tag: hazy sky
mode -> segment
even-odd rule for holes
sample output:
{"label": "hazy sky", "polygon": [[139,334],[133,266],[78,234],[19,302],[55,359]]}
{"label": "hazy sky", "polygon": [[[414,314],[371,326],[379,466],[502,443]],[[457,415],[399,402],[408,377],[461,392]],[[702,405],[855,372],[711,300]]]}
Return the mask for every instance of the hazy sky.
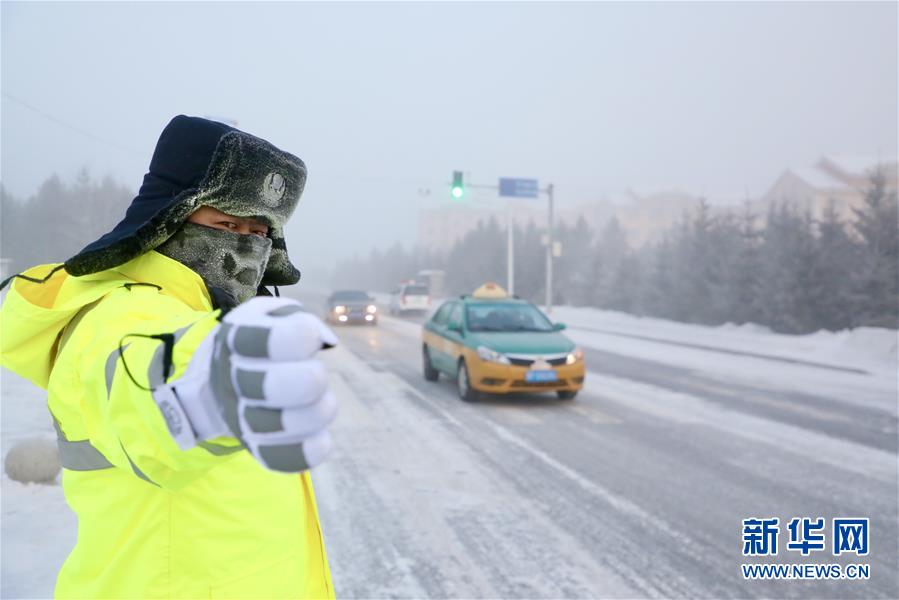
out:
{"label": "hazy sky", "polygon": [[555,182],[561,205],[593,202],[629,187],[678,187],[715,198],[762,194],[787,165],[809,165],[823,154],[897,154],[897,3],[289,3],[2,3],[2,182],[14,195],[26,197],[54,171],[70,181],[81,166],[138,187],[161,129],[177,113],[226,118],[304,159],[310,169],[306,193],[288,230],[288,244],[297,262],[312,266],[396,240],[411,244],[416,238],[417,210],[447,201],[451,170],[462,169],[478,182],[493,184],[498,176],[527,176]]}

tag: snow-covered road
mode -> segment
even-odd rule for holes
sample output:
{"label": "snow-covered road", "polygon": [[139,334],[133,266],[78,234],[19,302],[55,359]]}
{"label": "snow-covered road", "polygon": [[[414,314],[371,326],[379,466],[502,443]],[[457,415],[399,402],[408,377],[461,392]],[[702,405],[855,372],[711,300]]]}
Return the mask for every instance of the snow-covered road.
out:
{"label": "snow-covered road", "polygon": [[[870,405],[859,405],[855,398],[839,399],[832,389],[795,390],[781,369],[812,369],[788,364],[757,385],[727,383],[713,373],[633,358],[588,347],[588,385],[574,403],[559,402],[552,396],[497,398],[471,405],[460,402],[450,381],[428,383],[420,376],[420,328],[416,323],[386,318],[376,327],[340,327],[341,351],[329,357],[340,386],[350,388],[337,431],[337,457],[317,473],[323,518],[339,593],[352,597],[757,597],[896,597],[897,482],[895,383],[846,373],[817,375],[851,388],[853,376]],[[872,518],[872,579],[867,582],[746,582],[741,575],[742,556],[742,519],[759,516],[835,518],[855,515]],[[782,553],[777,562],[802,562],[801,557]],[[846,562],[826,555],[805,562]]]}
{"label": "snow-covered road", "polygon": [[[341,346],[324,353],[342,409],[334,430],[335,450],[329,462],[313,472],[337,595],[356,598],[761,597],[899,597],[897,553],[897,428],[895,376],[827,371],[802,364],[769,364],[758,358],[675,347],[632,338],[625,343],[571,330],[588,352],[587,389],[574,402],[560,402],[553,396],[516,396],[463,404],[449,381],[425,382],[420,373],[420,325],[413,320],[383,317],[379,326],[337,328]],[[744,581],[739,564],[765,562],[742,557],[742,519],[771,516],[786,523],[793,517],[871,517],[871,554],[867,557],[832,557],[829,550],[804,557],[784,550],[768,563],[870,563],[870,581]],[[75,538],[74,519],[66,512],[59,487],[22,486],[3,478],[3,597],[45,597],[52,589],[52,575]],[[3,373],[3,450],[22,430],[51,432],[37,410],[41,394]],[[306,297],[307,304],[316,308],[321,298]]]}

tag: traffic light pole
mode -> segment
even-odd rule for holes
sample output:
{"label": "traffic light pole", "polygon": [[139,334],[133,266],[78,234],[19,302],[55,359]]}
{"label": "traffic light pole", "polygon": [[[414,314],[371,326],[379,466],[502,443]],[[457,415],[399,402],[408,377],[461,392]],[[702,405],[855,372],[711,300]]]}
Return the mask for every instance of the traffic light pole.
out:
{"label": "traffic light pole", "polygon": [[554,236],[554,198],[553,196],[554,186],[551,182],[546,189],[546,193],[548,197],[548,228],[546,258],[546,311],[549,315],[552,311],[553,293],[553,268]]}
{"label": "traffic light pole", "polygon": [[[553,300],[553,278],[554,240],[554,184],[550,183],[545,189],[537,191],[547,194],[548,200],[547,241],[546,256],[546,292],[545,305],[547,313],[551,313]],[[510,295],[514,295],[514,229],[512,205],[510,202],[507,206],[507,290]],[[463,191],[463,172],[454,170],[453,177],[453,196],[458,199],[462,197]],[[499,190],[499,186],[476,184],[466,184],[469,188]],[[457,195],[455,189],[459,190]]]}

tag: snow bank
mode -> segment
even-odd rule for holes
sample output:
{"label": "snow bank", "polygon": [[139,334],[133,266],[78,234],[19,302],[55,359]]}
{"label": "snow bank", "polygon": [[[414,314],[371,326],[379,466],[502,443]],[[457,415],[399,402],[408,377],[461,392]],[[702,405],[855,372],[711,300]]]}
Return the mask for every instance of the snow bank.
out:
{"label": "snow bank", "polygon": [[867,327],[836,332],[822,331],[806,335],[788,335],[771,332],[768,328],[754,324],[739,325],[729,324],[713,327],[678,322],[596,309],[561,306],[553,308],[552,319],[565,323],[574,330],[582,330],[731,352],[780,358],[789,361],[814,362],[841,368],[849,368],[878,373],[895,372],[897,367],[897,330]]}
{"label": "snow bank", "polygon": [[865,361],[869,360],[873,363],[883,363],[884,369],[895,370],[897,366],[897,343],[899,339],[895,330],[869,327],[864,327],[853,330],[848,330],[835,333],[831,332],[821,331],[813,335],[832,338],[821,345],[824,347],[832,345],[835,358],[846,360],[856,357]]}
{"label": "snow bank", "polygon": [[61,469],[60,459],[56,440],[46,437],[32,437],[21,441],[11,447],[4,457],[4,470],[7,476],[16,481],[23,483],[55,483]]}

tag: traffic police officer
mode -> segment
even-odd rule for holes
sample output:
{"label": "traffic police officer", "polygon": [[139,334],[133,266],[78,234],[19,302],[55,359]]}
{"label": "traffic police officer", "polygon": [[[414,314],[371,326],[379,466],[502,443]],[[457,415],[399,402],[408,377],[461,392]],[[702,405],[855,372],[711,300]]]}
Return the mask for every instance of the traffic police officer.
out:
{"label": "traffic police officer", "polygon": [[327,429],[337,411],[318,352],[337,343],[331,331],[297,302],[271,296],[268,287],[296,283],[301,275],[288,258],[283,226],[294,210],[305,185],[306,169],[301,160],[252,135],[214,121],[178,115],[163,131],[138,195],[117,227],[64,263],[34,267],[16,276],[0,311],[2,365],[47,390],[49,408],[57,428],[66,500],[78,517],[78,542],[58,574],[56,596],[72,598],[331,598],[333,593],[309,470],[323,460],[331,445]]}

